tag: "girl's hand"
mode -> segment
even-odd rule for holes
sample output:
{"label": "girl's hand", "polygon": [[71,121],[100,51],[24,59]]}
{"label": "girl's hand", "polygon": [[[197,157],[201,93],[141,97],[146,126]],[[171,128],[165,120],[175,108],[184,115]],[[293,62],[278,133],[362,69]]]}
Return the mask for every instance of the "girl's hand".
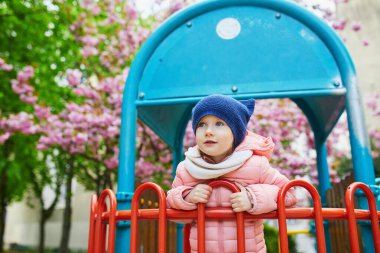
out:
{"label": "girl's hand", "polygon": [[236,185],[240,188],[241,192],[231,194],[231,204],[234,212],[241,212],[246,211],[252,208],[252,205],[250,200],[246,188],[239,184]]}
{"label": "girl's hand", "polygon": [[205,184],[199,184],[193,188],[189,194],[185,197],[185,201],[195,204],[200,203],[207,203],[210,197],[212,190],[213,189],[209,186]]}

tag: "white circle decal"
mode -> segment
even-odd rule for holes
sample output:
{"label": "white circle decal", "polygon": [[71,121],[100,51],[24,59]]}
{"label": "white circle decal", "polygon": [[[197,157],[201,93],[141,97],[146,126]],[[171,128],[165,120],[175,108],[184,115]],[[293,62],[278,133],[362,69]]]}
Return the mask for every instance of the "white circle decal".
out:
{"label": "white circle decal", "polygon": [[238,36],[241,30],[241,26],[238,20],[234,18],[225,18],[218,22],[217,26],[216,27],[216,32],[220,38],[227,40],[233,39]]}

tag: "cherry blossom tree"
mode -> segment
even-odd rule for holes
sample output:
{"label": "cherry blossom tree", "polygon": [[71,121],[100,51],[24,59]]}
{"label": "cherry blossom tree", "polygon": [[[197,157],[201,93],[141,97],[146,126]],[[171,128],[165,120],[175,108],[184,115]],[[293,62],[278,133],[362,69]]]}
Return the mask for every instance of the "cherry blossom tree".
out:
{"label": "cherry blossom tree", "polygon": [[[125,81],[128,75],[129,67],[140,46],[161,21],[193,1],[171,1],[169,5],[162,1],[156,1],[155,6],[158,11],[144,19],[138,11],[133,1],[91,1],[85,0],[79,2],[77,18],[67,31],[73,35],[81,50],[77,62],[66,67],[63,71],[56,73],[53,84],[67,90],[67,99],[60,108],[45,102],[41,95],[43,91],[38,88],[35,72],[39,66],[26,66],[18,67],[16,76],[9,84],[21,103],[28,105],[28,109],[0,116],[0,144],[4,144],[17,134],[29,135],[38,137],[36,148],[42,152],[54,151],[60,155],[68,157],[64,170],[67,195],[61,246],[61,252],[67,252],[71,215],[71,185],[74,177],[88,189],[98,192],[105,187],[113,187],[116,180],[116,171],[119,153],[118,142],[120,135],[120,118],[122,98]],[[295,104],[289,100],[258,100],[256,111],[248,126],[252,130],[262,135],[272,137],[276,146],[271,164],[290,177],[309,173],[315,182],[317,177],[313,135],[306,118]],[[154,134],[149,128],[139,121],[137,135],[136,179],[141,182],[154,181],[166,188],[170,186],[172,157],[170,148]],[[334,12],[335,5],[324,6],[303,1],[298,1],[323,17],[337,32],[345,30],[349,21],[345,19],[337,19]],[[347,137],[347,124],[343,117],[329,139],[328,148],[331,155],[329,162],[334,165],[334,157],[349,156],[348,150],[333,147],[343,135]],[[375,150],[373,155],[378,155],[380,140],[379,130],[370,130]],[[194,145],[194,138],[190,125],[186,131],[184,142],[185,148]],[[15,68],[5,58],[0,58],[0,71],[11,71]],[[368,105],[374,112],[374,116],[379,117],[378,97]],[[359,22],[353,21],[350,28],[356,33],[362,29]],[[64,1],[56,0],[51,5],[64,9]],[[338,180],[335,171],[330,170],[333,180]],[[363,41],[363,45],[367,46],[369,41]]]}

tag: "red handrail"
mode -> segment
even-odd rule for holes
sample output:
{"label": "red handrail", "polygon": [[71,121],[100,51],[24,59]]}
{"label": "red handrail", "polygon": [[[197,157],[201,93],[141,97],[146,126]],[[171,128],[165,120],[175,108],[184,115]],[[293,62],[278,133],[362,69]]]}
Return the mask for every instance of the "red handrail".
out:
{"label": "red handrail", "polygon": [[368,203],[370,212],[370,217],[372,225],[372,231],[375,249],[375,253],[380,253],[380,238],[379,219],[377,214],[376,201],[375,197],[371,190],[366,184],[359,182],[355,182],[350,184],[346,191],[345,197],[347,213],[348,217],[348,224],[350,240],[350,244],[352,252],[360,252],[359,243],[357,233],[356,216],[354,210],[354,196],[355,190],[359,188],[363,191],[367,198]]}
{"label": "red handrail", "polygon": [[287,191],[292,187],[296,186],[300,186],[304,188],[311,194],[314,204],[314,210],[316,231],[318,250],[318,252],[322,253],[326,253],[326,248],[324,230],[323,224],[322,207],[321,201],[317,190],[311,184],[304,180],[297,179],[290,181],[283,186],[280,190],[278,194],[278,217],[279,227],[280,243],[280,247],[281,253],[285,253],[289,252],[288,247],[287,227],[286,222],[285,203],[285,199]]}
{"label": "red handrail", "polygon": [[[198,232],[198,253],[205,253],[205,204],[199,202],[198,207],[198,216],[197,220]],[[243,212],[238,212],[240,213],[236,213],[237,229],[237,241],[238,253],[245,253],[245,238],[244,223],[244,219]],[[225,180],[214,180],[216,181],[211,181],[208,185],[213,188],[216,187],[224,187],[230,190],[235,193],[240,191],[239,187],[238,187],[233,183],[229,181]]]}
{"label": "red handrail", "polygon": [[154,190],[158,194],[159,200],[159,211],[158,218],[159,222],[158,243],[158,253],[166,253],[166,197],[165,193],[161,187],[154,183],[148,182],[139,186],[136,190],[134,194],[132,199],[131,222],[131,242],[130,249],[131,253],[137,253],[138,231],[138,220],[139,212],[138,207],[140,197],[144,190],[150,189]]}
{"label": "red handrail", "polygon": [[[221,219],[232,220],[236,219],[236,213],[230,208],[224,207],[207,208],[205,211],[205,215],[206,219]],[[314,208],[301,208],[297,207],[295,208],[289,208],[285,209],[285,214],[288,219],[314,219],[315,215]],[[191,211],[185,211],[173,209],[167,209],[167,219],[175,221],[192,220],[197,219],[197,210]],[[347,220],[347,212],[345,208],[322,208],[322,215],[325,220]],[[245,220],[266,219],[278,219],[278,212],[273,212],[258,214],[254,214],[244,213],[243,215]],[[157,220],[159,214],[158,209],[139,209],[139,218],[143,220]],[[370,210],[365,210],[355,209],[354,211],[357,220],[370,220]],[[119,210],[117,213],[117,220],[131,220],[131,210]],[[103,214],[103,222],[107,222],[108,216],[107,212]],[[376,213],[380,221],[380,210]]]}

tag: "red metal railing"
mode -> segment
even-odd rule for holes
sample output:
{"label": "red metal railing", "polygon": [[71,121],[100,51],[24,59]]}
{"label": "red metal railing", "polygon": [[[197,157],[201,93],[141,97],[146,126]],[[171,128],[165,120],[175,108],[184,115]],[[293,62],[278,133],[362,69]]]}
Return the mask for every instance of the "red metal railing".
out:
{"label": "red metal railing", "polygon": [[158,218],[159,222],[158,243],[158,249],[159,253],[166,253],[166,197],[165,193],[161,187],[154,183],[148,182],[138,187],[135,192],[132,201],[131,226],[131,250],[130,248],[131,253],[137,253],[138,231],[138,218],[140,215],[138,207],[141,195],[145,190],[150,189],[154,190],[158,194],[159,200]]}
{"label": "red metal railing", "polygon": [[350,185],[346,191],[345,197],[348,219],[348,223],[350,239],[350,244],[352,252],[360,252],[359,247],[359,242],[357,232],[356,218],[354,208],[354,194],[356,189],[360,188],[364,193],[366,195],[370,212],[370,216],[375,250],[376,253],[380,252],[380,234],[378,213],[376,209],[376,200],[373,193],[368,186],[363,183],[355,182]]}
{"label": "red metal railing", "polygon": [[[205,250],[205,204],[199,202],[198,207],[198,215],[197,219],[198,235],[198,252],[201,253],[207,252]],[[237,230],[237,240],[238,238],[237,245],[238,253],[245,253],[245,240],[244,221],[244,217],[242,212],[236,214]],[[229,181],[223,180],[218,180],[214,181],[211,181],[208,185],[212,187],[212,188],[221,186],[227,188],[233,192],[233,193],[240,192],[240,189],[236,185]]]}
{"label": "red metal railing", "polygon": [[288,252],[288,239],[286,223],[285,203],[285,199],[287,191],[292,187],[296,186],[300,186],[306,189],[311,195],[314,203],[314,207],[315,221],[317,242],[318,248],[318,252],[324,253],[326,252],[326,248],[324,232],[323,221],[322,207],[321,200],[319,196],[318,191],[310,184],[306,181],[302,180],[293,180],[288,183],[280,189],[278,196],[278,218],[279,226],[280,246],[281,252]]}
{"label": "red metal railing", "polygon": [[[380,253],[380,236],[379,223],[380,211],[376,211],[376,199],[368,186],[362,183],[354,183],[349,186],[346,192],[346,208],[322,208],[321,201],[317,191],[312,185],[303,180],[293,180],[283,186],[278,195],[278,211],[257,215],[253,215],[246,213],[234,213],[231,208],[205,208],[204,204],[198,204],[198,210],[192,211],[183,211],[166,208],[166,197],[164,191],[157,185],[153,183],[146,183],[137,188],[132,201],[132,210],[122,210],[116,211],[116,199],[114,193],[109,190],[103,190],[98,201],[94,195],[91,202],[90,223],[88,253],[105,253],[106,235],[108,229],[108,253],[114,253],[115,235],[115,226],[117,221],[126,220],[131,220],[131,253],[137,253],[138,220],[159,220],[158,246],[160,253],[166,252],[166,220],[198,219],[198,252],[205,252],[205,219],[237,219],[238,252],[245,252],[244,231],[244,219],[279,219],[279,229],[281,253],[289,253],[287,233],[286,219],[315,219],[318,252],[326,252],[323,220],[332,220],[343,219],[348,220],[350,237],[351,252],[360,253],[356,224],[356,220],[371,220],[375,252]],[[304,187],[311,194],[314,204],[314,208],[285,208],[285,199],[287,191],[294,186]],[[152,189],[159,195],[159,209],[139,209],[138,205],[141,193],[148,189]],[[354,209],[354,193],[357,188],[362,189],[368,199],[369,210]],[[220,186],[228,188],[234,192],[240,191],[238,187],[230,182],[218,180],[210,183],[211,188]],[[190,253],[189,239],[190,231],[189,223],[184,229],[184,253]],[[109,200],[109,211],[105,200],[107,196]]]}
{"label": "red metal railing", "polygon": [[[95,253],[104,253],[106,246],[107,223],[108,225],[108,253],[114,253],[114,246],[116,230],[116,211],[117,203],[115,195],[111,190],[107,189],[100,194],[99,200],[96,199],[96,196],[92,196],[91,202],[90,223],[89,239],[88,248],[88,252]],[[109,202],[109,209],[107,212],[107,205],[105,201],[108,196]],[[107,214],[107,218],[104,220],[104,214]]]}

